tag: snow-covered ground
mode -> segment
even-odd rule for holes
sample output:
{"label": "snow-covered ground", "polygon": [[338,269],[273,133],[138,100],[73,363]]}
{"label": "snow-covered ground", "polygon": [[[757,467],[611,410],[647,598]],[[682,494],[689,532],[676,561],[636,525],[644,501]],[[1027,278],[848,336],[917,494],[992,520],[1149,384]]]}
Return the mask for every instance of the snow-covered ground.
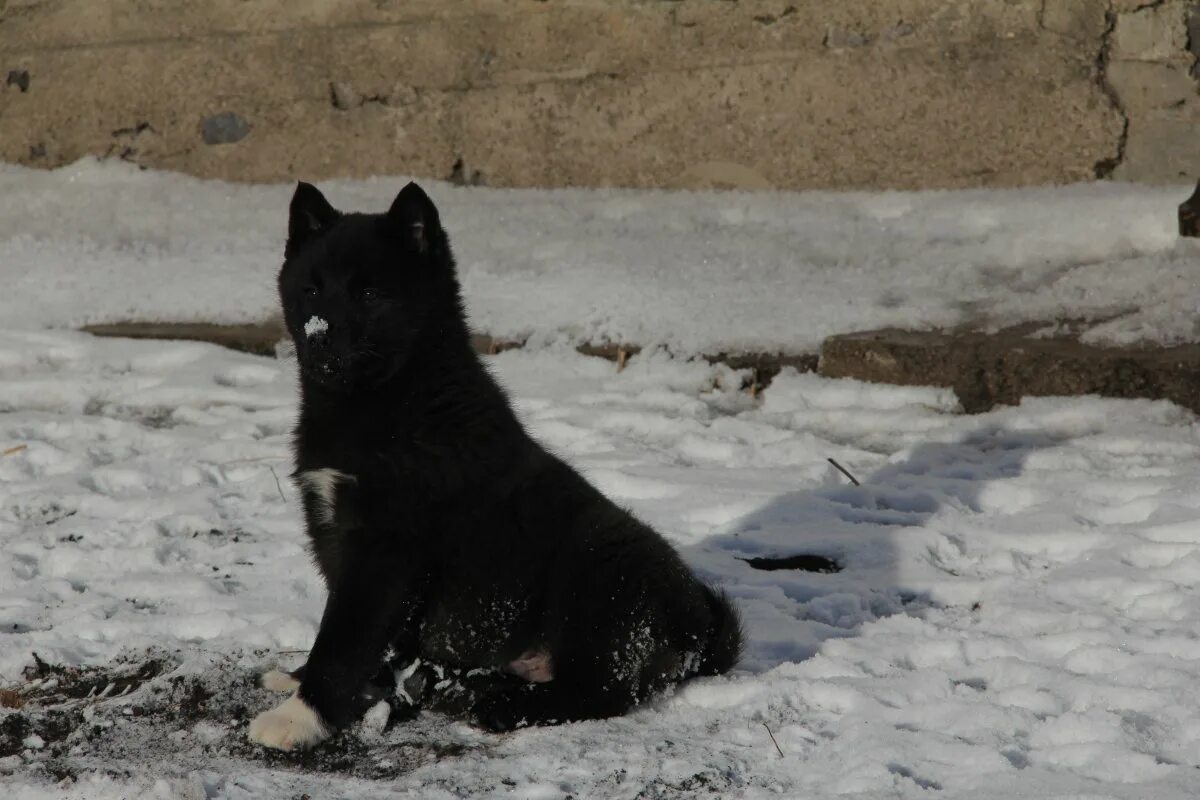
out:
{"label": "snow-covered ground", "polygon": [[[538,436],[674,541],[696,569],[734,596],[751,634],[745,661],[733,676],[695,682],[626,718],[492,736],[433,712],[383,732],[377,717],[302,757],[268,753],[245,742],[247,720],[273,701],[254,681],[261,669],[298,664],[313,636],[325,593],[303,549],[295,488],[288,481],[288,434],[295,412],[293,365],[195,343],[108,341],[60,329],[87,322],[139,319],[247,321],[270,314],[289,187],[236,187],[87,161],[51,174],[1,166],[0,173],[0,459],[0,796],[15,798],[507,797],[522,798],[828,797],[889,798],[1194,798],[1200,795],[1200,437],[1193,415],[1164,402],[1048,398],[978,416],[962,416],[948,390],[871,386],[785,372],[757,399],[740,390],[743,375],[678,355],[736,349],[812,350],[825,334],[876,327],[1106,317],[1088,336],[1096,341],[1181,340],[1195,337],[1197,247],[1175,237],[1175,206],[1187,191],[1108,185],[997,192],[757,195],[506,191],[431,186],[455,239],[476,327],[502,337],[532,336],[538,346],[488,359]],[[382,209],[400,179],[331,183],[329,196],[345,208]],[[632,358],[626,369],[576,354],[570,345],[591,338],[670,346]],[[745,559],[821,554],[844,567],[835,574],[755,569]],[[863,483],[858,488],[826,461],[832,457]]]}
{"label": "snow-covered ground", "polygon": [[[887,326],[924,327],[970,324],[988,327],[1072,317],[1107,320],[1085,334],[1093,342],[1182,341],[1195,337],[1200,284],[1195,278],[1200,246],[1177,237],[1176,209],[1191,187],[1151,188],[1109,183],[1042,189],[904,193],[699,193],[461,188],[427,181],[456,247],[473,322],[480,331],[507,339],[566,334],[574,339],[646,345],[667,344],[678,354],[726,351],[814,352],[827,335]],[[0,321],[9,328],[56,327],[116,320],[255,322],[275,312],[274,277],[280,262],[290,186],[247,186],[204,181],[89,160],[50,173],[0,165]],[[404,182],[399,177],[322,183],[331,200],[342,209],[382,211]]]}
{"label": "snow-covered ground", "polygon": [[[102,340],[75,333],[23,331],[0,334],[0,450],[25,446],[0,458],[0,674],[31,696],[25,710],[0,713],[0,742],[19,714],[33,723],[0,766],[6,798],[499,797],[591,798],[746,797],[1195,798],[1200,792],[1200,570],[1200,435],[1190,414],[1164,402],[1045,398],[983,416],[962,416],[945,390],[883,387],[784,372],[756,402],[728,369],[645,353],[623,370],[559,346],[490,359],[536,434],[671,538],[701,573],[729,589],[751,633],[747,658],[733,676],[700,681],[625,718],[493,736],[432,713],[383,733],[367,723],[304,759],[265,753],[244,743],[247,718],[272,702],[252,681],[264,667],[295,664],[314,635],[324,593],[303,551],[295,489],[287,481],[287,432],[294,413],[292,363],[237,354],[204,344]],[[104,665],[115,676],[151,661],[150,678],[100,700],[56,697],[53,683],[20,680],[34,653],[49,664]],[[836,574],[755,570],[741,558],[823,554],[845,566]],[[862,481],[857,488],[825,461],[831,456]]]}

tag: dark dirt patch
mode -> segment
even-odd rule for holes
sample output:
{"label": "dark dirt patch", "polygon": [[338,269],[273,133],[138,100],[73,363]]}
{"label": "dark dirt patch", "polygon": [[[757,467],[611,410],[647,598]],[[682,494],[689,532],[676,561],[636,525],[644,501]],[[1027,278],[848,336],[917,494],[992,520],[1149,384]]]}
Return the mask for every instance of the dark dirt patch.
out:
{"label": "dark dirt patch", "polygon": [[178,653],[151,652],[105,667],[81,668],[48,663],[36,655],[23,684],[6,688],[22,703],[21,708],[0,708],[0,758],[15,757],[0,765],[0,777],[17,769],[52,783],[90,772],[108,772],[109,765],[120,764],[122,770],[140,770],[169,777],[216,769],[230,775],[261,770],[303,774],[333,774],[370,780],[394,779],[422,765],[483,750],[479,743],[464,744],[448,733],[453,719],[438,713],[421,713],[409,708],[394,711],[384,732],[361,724],[306,752],[290,754],[266,749],[249,742],[245,735],[250,719],[281,699],[258,686],[259,671],[228,657],[202,656],[204,663],[185,662]]}
{"label": "dark dirt patch", "polygon": [[[63,749],[59,746],[84,725],[85,719],[80,709],[54,709],[43,711],[27,709],[6,714],[0,721],[0,757],[16,755],[28,749],[36,750],[46,748],[48,752],[56,752]],[[26,742],[41,740],[31,747]]]}
{"label": "dark dirt patch", "polygon": [[68,749],[103,732],[104,725],[90,723],[91,711],[105,703],[115,703],[155,678],[170,666],[164,658],[150,658],[140,661],[118,663],[108,668],[80,668],[48,663],[33,653],[34,664],[24,670],[25,683],[3,689],[5,707],[13,710],[0,718],[0,757],[17,755],[28,751],[35,762],[39,757],[52,759],[64,755]]}
{"label": "dark dirt patch", "polygon": [[51,525],[66,518],[73,516],[77,513],[77,509],[64,507],[58,501],[50,501],[27,503],[18,503],[13,505],[10,512],[18,521],[33,524]]}
{"label": "dark dirt patch", "polygon": [[23,704],[47,706],[75,699],[95,698],[100,699],[121,697],[128,694],[164,672],[169,665],[162,659],[151,659],[136,665],[119,665],[115,668],[73,667],[50,664],[42,660],[37,653],[33,653],[34,665],[25,669],[24,676],[29,683],[11,690],[22,698]]}
{"label": "dark dirt patch", "polygon": [[33,733],[33,727],[27,716],[19,713],[15,713],[5,717],[0,723],[0,757],[18,753],[23,747],[22,741]]}
{"label": "dark dirt patch", "polygon": [[655,781],[646,787],[636,795],[636,800],[666,800],[670,798],[711,796],[716,797],[726,797],[733,796],[742,783],[734,775],[712,771],[703,771],[677,782]]}
{"label": "dark dirt patch", "polygon": [[215,696],[215,692],[206,687],[199,681],[194,679],[190,680],[182,676],[171,678],[172,691],[170,692],[171,706],[177,709],[182,719],[193,722],[204,719],[208,711],[208,702]]}

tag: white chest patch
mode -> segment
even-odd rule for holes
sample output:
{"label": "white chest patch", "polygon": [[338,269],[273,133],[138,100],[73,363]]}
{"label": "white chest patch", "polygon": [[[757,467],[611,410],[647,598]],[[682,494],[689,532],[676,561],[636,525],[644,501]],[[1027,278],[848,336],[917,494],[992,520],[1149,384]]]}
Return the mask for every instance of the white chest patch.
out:
{"label": "white chest patch", "polygon": [[296,749],[305,749],[328,737],[329,733],[314,710],[303,701],[298,695],[294,694],[274,709],[259,714],[250,724],[248,734],[251,741],[264,746],[285,751]]}
{"label": "white chest patch", "polygon": [[354,477],[331,468],[325,468],[298,473],[297,479],[303,490],[309,493],[315,501],[318,519],[324,524],[331,524],[335,517],[337,487],[340,482],[353,481]]}

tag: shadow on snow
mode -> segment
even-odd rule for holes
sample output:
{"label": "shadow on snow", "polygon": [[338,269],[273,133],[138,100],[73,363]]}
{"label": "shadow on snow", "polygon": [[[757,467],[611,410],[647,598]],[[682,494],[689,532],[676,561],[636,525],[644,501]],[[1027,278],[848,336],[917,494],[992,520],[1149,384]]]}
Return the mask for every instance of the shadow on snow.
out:
{"label": "shadow on snow", "polygon": [[[924,535],[923,529],[940,514],[980,514],[984,509],[982,494],[990,482],[1017,477],[1031,453],[1055,445],[1058,439],[1039,431],[1019,431],[993,427],[971,432],[956,442],[920,444],[868,476],[858,476],[862,485],[829,486],[783,494],[730,525],[728,530],[684,551],[684,556],[705,579],[723,587],[739,606],[746,625],[748,642],[741,667],[757,672],[813,657],[826,639],[853,636],[863,624],[895,613],[918,613],[932,602],[903,567],[904,539]],[[918,556],[935,568],[951,573],[952,568],[938,563],[938,555],[930,549]],[[831,562],[835,571],[814,571]],[[790,561],[808,569],[788,569]]]}

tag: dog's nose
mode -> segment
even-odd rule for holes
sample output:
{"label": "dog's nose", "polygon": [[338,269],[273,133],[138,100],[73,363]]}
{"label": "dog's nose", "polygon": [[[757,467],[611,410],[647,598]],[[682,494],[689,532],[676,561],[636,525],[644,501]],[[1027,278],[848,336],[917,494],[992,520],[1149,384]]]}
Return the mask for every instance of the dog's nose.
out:
{"label": "dog's nose", "polygon": [[335,351],[334,345],[326,333],[321,333],[308,337],[306,344],[309,353],[314,362],[319,361],[328,361],[334,359]]}
{"label": "dog's nose", "polygon": [[313,369],[329,375],[335,372],[341,367],[341,360],[336,353],[332,343],[327,334],[322,332],[309,336],[307,340],[308,359]]}

